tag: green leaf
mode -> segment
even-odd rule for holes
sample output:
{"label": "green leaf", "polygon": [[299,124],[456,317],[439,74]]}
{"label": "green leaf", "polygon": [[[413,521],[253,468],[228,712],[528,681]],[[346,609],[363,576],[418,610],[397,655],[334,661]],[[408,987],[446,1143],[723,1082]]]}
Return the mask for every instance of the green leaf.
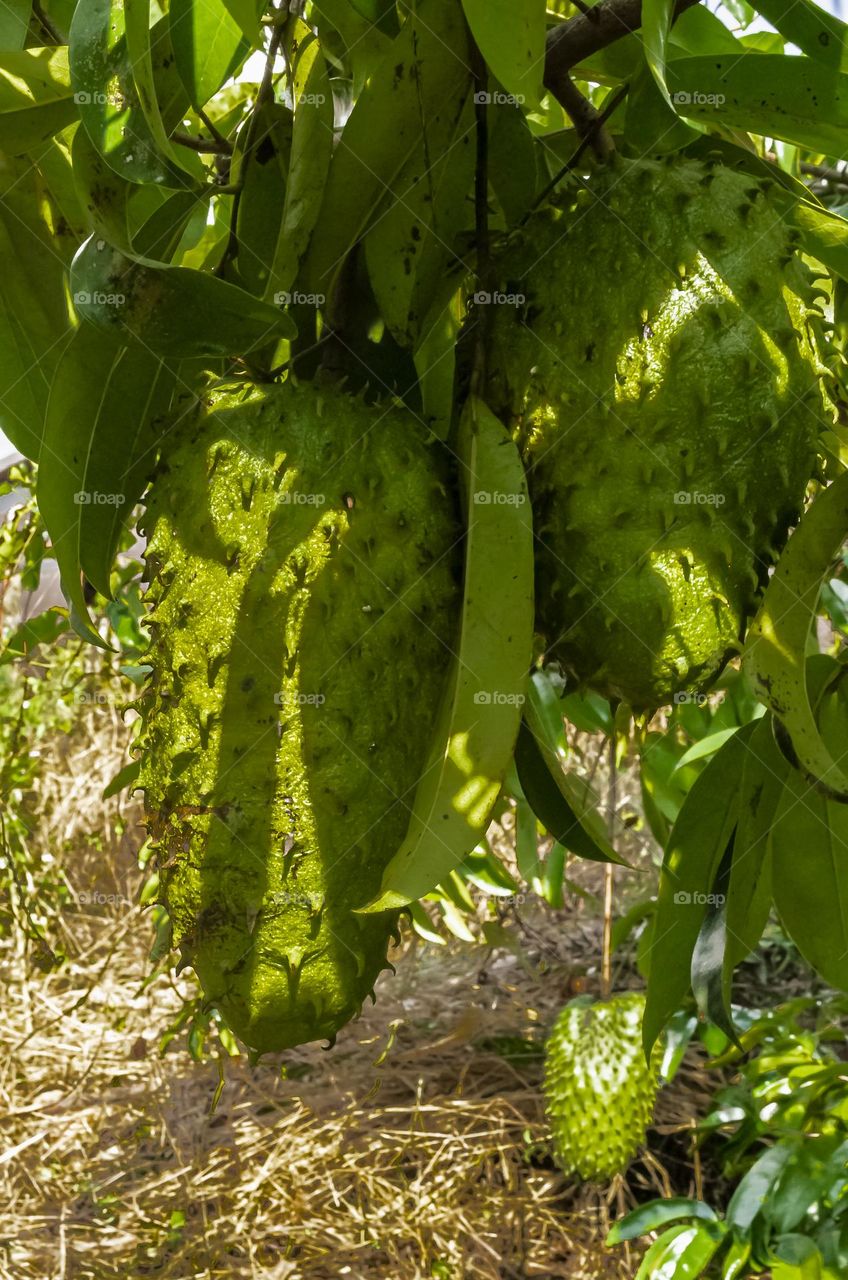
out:
{"label": "green leaf", "polygon": [[457,241],[470,207],[468,196],[473,183],[475,159],[473,106],[470,95],[470,80],[456,82],[454,96],[443,101],[435,112],[422,120],[420,143],[394,178],[364,243],[370,281],[384,320],[397,341],[403,346],[415,347],[430,308],[441,291],[445,275],[461,264],[469,271],[471,266],[456,255]]}
{"label": "green leaf", "polygon": [[5,642],[0,653],[0,665],[5,665],[12,662],[31,661],[37,648],[42,645],[51,645],[70,628],[66,609],[51,608],[15,628]]}
{"label": "green leaf", "polygon": [[732,855],[732,846],[727,849],[715,879],[713,889],[713,901],[707,903],[704,918],[693,950],[690,969],[692,990],[699,1012],[722,1031],[729,1039],[740,1047],[730,1008],[730,970],[727,964],[726,901]]}
{"label": "green leaf", "polygon": [[73,143],[73,170],[78,192],[88,217],[89,227],[117,247],[129,251],[131,247],[127,210],[128,194],[135,189],[123,180],[96,149],[84,128],[77,128]]}
{"label": "green leaf", "polygon": [[473,36],[492,74],[519,103],[538,104],[544,91],[542,83],[545,55],[546,17],[545,0],[461,0]]}
{"label": "green leaf", "polygon": [[820,493],[793,534],[772,575],[758,614],[749,628],[743,665],[757,692],[786,728],[801,768],[838,794],[848,794],[848,777],[834,761],[821,738],[810,704],[806,684],[806,660],[807,640],[815,614],[821,586],[841,548],[848,528],[848,473],[844,473]]}
{"label": "green leaf", "polygon": [[674,21],[675,0],[643,0],[642,11],[642,39],[646,61],[657,85],[665,101],[670,105],[665,73],[666,61],[666,47],[672,22]]}
{"label": "green leaf", "polygon": [[[440,308],[436,306],[424,322],[414,354],[414,360],[422,402],[423,417],[427,425],[437,438],[446,439],[450,430],[454,408],[454,388],[456,365],[456,343],[461,324],[457,294],[454,288],[448,303]],[[451,283],[458,284],[455,278]]]}
{"label": "green leaf", "polygon": [[524,114],[516,104],[498,100],[488,107],[488,174],[490,183],[503,212],[507,227],[513,226],[531,209],[541,189],[538,148]]}
{"label": "green leaf", "polygon": [[771,900],[771,861],[769,836],[789,768],[774,739],[771,716],[759,720],[750,738],[744,762],[739,800],[739,818],[734,840],[727,899],[726,921],[727,937],[724,980],[729,985],[733,968],[755,948],[767,923]]}
{"label": "green leaf", "polygon": [[717,874],[737,822],[741,775],[748,742],[755,727],[754,723],[741,728],[711,760],[689,791],[668,840],[661,873],[651,952],[651,967],[643,1029],[645,1048],[649,1052],[668,1018],[678,1009],[689,988],[692,957]]}
{"label": "green leaf", "polygon": [[440,116],[445,104],[463,100],[471,79],[468,65],[466,28],[459,8],[450,0],[421,0],[406,22],[356,102],[333,153],[323,201],[304,267],[304,288],[331,299],[346,255],[367,231],[421,140],[422,122]]}
{"label": "green leaf", "polygon": [[680,114],[714,128],[728,126],[792,142],[816,152],[842,156],[848,124],[848,77],[806,57],[748,53],[741,56],[708,56],[677,59],[667,63],[667,84],[673,105]]}
{"label": "green leaf", "polygon": [[516,857],[519,873],[526,884],[537,890],[543,867],[538,851],[538,838],[536,817],[526,798],[517,799],[515,820],[516,838]]}
{"label": "green leaf", "polygon": [[697,760],[703,759],[716,753],[737,731],[737,727],[731,727],[708,735],[688,748],[678,760],[674,770],[678,770]]}
{"label": "green leaf", "polygon": [[[198,158],[193,152],[173,145],[164,121],[158,98],[160,86],[157,82],[157,67],[169,66],[175,61],[170,39],[171,27],[162,20],[151,32],[150,23],[150,0],[112,0],[113,17],[122,13],[125,25],[126,46],[139,103],[155,145],[168,162],[185,171],[198,181],[203,179],[204,174]],[[156,51],[156,62],[154,62],[154,44]]]}
{"label": "green leaf", "polygon": [[717,1250],[725,1230],[718,1224],[710,1224],[712,1230],[705,1224],[692,1225],[682,1224],[671,1228],[656,1240],[644,1257],[634,1280],[689,1280],[700,1275]]}
{"label": "green leaf", "polygon": [[119,770],[102,792],[102,799],[108,799],[118,794],[133,784],[138,778],[141,768],[141,760],[134,760]]}
{"label": "green leaf", "polygon": [[594,793],[586,780],[563,769],[559,749],[562,732],[561,712],[557,708],[554,722],[544,693],[551,686],[542,672],[535,672],[528,685],[527,699],[515,754],[516,767],[523,792],[539,820],[556,840],[566,848],[589,860],[627,865],[610,844],[603,821],[596,809]]}
{"label": "green leaf", "polygon": [[810,0],[757,0],[757,11],[789,41],[795,44],[808,56],[840,71],[848,71],[848,26],[838,18]]}
{"label": "green leaf", "polygon": [[32,12],[32,0],[5,0],[0,10],[0,53],[20,51],[24,48]]}
{"label": "green leaf", "polygon": [[793,204],[788,215],[801,233],[801,242],[806,252],[817,258],[831,271],[848,280],[848,221],[837,213],[814,204],[806,199]]}
{"label": "green leaf", "polygon": [[670,1198],[653,1200],[641,1205],[616,1222],[611,1229],[605,1242],[608,1247],[630,1240],[684,1218],[717,1222],[717,1214],[708,1204],[695,1199],[679,1197]]}
{"label": "green leaf", "polygon": [[77,311],[88,322],[122,342],[134,337],[152,352],[171,358],[224,356],[249,353],[275,337],[292,337],[295,329],[287,315],[232,284],[204,272],[130,256],[93,237],[82,246],[71,267],[71,291]]}
{"label": "green leaf", "polygon": [[[177,160],[166,133],[181,120],[188,98],[175,67],[166,16],[148,33],[145,28],[148,5],[142,0],[140,20],[132,23],[134,57],[128,47],[123,0],[88,0],[76,8],[71,28],[69,50],[71,79],[80,117],[96,149],[125,181],[142,184],[151,183],[168,187],[184,187],[203,180],[204,171],[198,157],[182,149]],[[135,15],[136,0],[132,0],[125,13]]]}
{"label": "green leaf", "polygon": [[[225,0],[171,0],[169,11],[169,31],[177,68],[193,106],[200,109],[230,77],[249,52],[250,46],[241,25],[232,14],[230,4]],[[244,17],[248,17],[251,6],[247,6]]]}
{"label": "green leaf", "polygon": [[775,905],[784,927],[804,957],[831,985],[848,991],[848,808],[812,791],[794,772],[789,773],[771,834],[772,876]]}
{"label": "green leaf", "polygon": [[28,161],[6,160],[0,169],[0,255],[3,265],[0,274],[0,427],[19,450],[32,460],[38,457],[50,384],[70,322],[65,287],[64,245],[59,244],[48,220],[49,215],[39,174]]}
{"label": "green leaf", "polygon": [[313,6],[313,16],[321,45],[327,57],[348,77],[351,72],[354,98],[358,99],[365,85],[379,66],[390,44],[390,37],[396,37],[396,30],[382,31],[375,23],[370,22],[357,11],[349,0],[321,0],[320,6]]}
{"label": "green leaf", "polygon": [[[468,528],[465,552],[464,606],[457,654],[436,728],[429,763],[417,789],[407,835],[384,873],[380,897],[366,907],[378,911],[412,901],[442,881],[480,843],[513,754],[532,651],[533,617],[533,536],[525,473],[517,449],[505,429],[483,403],[472,396],[463,411],[457,448],[466,482]],[[478,501],[481,493],[489,494],[489,502]]]}
{"label": "green leaf", "polygon": [[40,48],[0,54],[0,149],[11,155],[18,155],[30,151],[72,122],[77,114],[70,82],[67,48]]}
{"label": "green leaf", "polygon": [[173,373],[143,347],[120,347],[105,336],[84,325],[65,348],[51,387],[37,486],[39,508],[49,532],[65,591],[83,620],[87,614],[80,581],[81,569],[101,594],[110,595],[110,570],[120,535],[154,461],[174,383]]}
{"label": "green leaf", "polygon": [[748,1231],[757,1216],[763,1209],[764,1201],[774,1186],[792,1154],[793,1148],[788,1144],[777,1145],[766,1150],[739,1183],[728,1205],[726,1216],[727,1225],[740,1231]]}
{"label": "green leaf", "polygon": [[[267,293],[271,266],[278,240],[285,200],[286,182],[292,147],[293,117],[289,109],[276,101],[258,105],[253,116],[242,128],[231,179],[242,186],[237,223],[238,252],[237,259],[239,279],[249,291],[260,296]],[[251,152],[242,156],[239,148],[248,145],[251,132],[255,129]]]}
{"label": "green leaf", "polygon": [[249,44],[258,46],[260,42],[260,18],[265,6],[262,0],[223,0],[226,9],[239,26]]}
{"label": "green leaf", "polygon": [[313,40],[297,55],[294,66],[293,97],[295,104],[290,163],[285,194],[285,201],[265,297],[280,306],[294,284],[320,210],[333,148],[334,111],[332,94],[325,60],[319,43]]}

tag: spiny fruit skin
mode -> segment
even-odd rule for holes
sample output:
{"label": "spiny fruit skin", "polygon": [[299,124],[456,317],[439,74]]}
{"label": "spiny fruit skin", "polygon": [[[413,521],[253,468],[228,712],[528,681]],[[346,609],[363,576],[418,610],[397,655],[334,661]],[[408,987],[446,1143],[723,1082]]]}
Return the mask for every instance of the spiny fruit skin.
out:
{"label": "spiny fruit skin", "polygon": [[536,526],[538,619],[550,652],[581,682],[640,711],[669,703],[676,692],[707,686],[738,646],[769,569],[799,515],[828,408],[817,336],[821,321],[812,274],[795,252],[796,232],[787,226],[770,183],[720,165],[675,158],[670,162],[617,160],[592,179],[569,208],[543,211],[507,243],[497,262],[500,293],[524,295],[523,305],[491,307],[490,396],[495,409],[518,429],[527,465]]}
{"label": "spiny fruit skin", "polygon": [[425,759],[455,629],[458,603],[455,505],[442,460],[423,438],[415,418],[397,408],[377,412],[341,391],[287,384],[219,389],[182,435],[153,485],[147,515],[152,678],[143,705],[141,784],[158,855],[161,889],[185,963],[193,965],[205,993],[247,1045],[262,1053],[329,1037],[355,1016],[383,966],[397,913],[352,914],[378,893],[384,867],[405,835],[412,795]]}
{"label": "spiny fruit skin", "polygon": [[544,1086],[555,1157],[563,1171],[586,1181],[607,1182],[617,1173],[623,1172],[643,1141],[652,1116],[658,1085],[657,1054],[648,1068],[642,1047],[641,1026],[645,1005],[643,993],[618,994],[609,1000],[588,1005],[583,997],[567,1005],[559,1014],[547,1042]]}

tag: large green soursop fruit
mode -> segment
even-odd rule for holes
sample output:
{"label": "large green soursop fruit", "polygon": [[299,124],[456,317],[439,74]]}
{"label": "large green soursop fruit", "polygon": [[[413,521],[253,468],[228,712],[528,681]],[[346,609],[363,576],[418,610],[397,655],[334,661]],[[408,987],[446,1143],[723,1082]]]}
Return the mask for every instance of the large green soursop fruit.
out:
{"label": "large green soursop fruit", "polygon": [[336,389],[288,385],[222,390],[186,429],[153,486],[147,517],[153,671],[146,701],[141,780],[160,869],[161,891],[185,960],[195,968],[205,993],[245,1043],[262,1052],[328,1037],[357,1013],[386,960],[387,943],[397,923],[396,913],[352,914],[379,891],[382,870],[405,835],[413,791],[423,768],[453,641],[458,612],[457,515],[442,460],[424,440],[414,417],[401,410],[376,411]]}
{"label": "large green soursop fruit", "polygon": [[643,1142],[652,1114],[658,1086],[658,1055],[654,1055],[651,1068],[646,1064],[640,1031],[646,998],[639,992],[617,995],[607,1001],[590,1004],[582,999],[569,1004],[560,1012],[547,1042],[544,1086],[555,1157],[563,1172],[587,1181],[606,1182],[625,1169]]}
{"label": "large green soursop fruit", "polygon": [[508,243],[497,264],[500,304],[492,307],[491,398],[497,411],[521,432],[538,535],[537,588],[539,623],[551,653],[582,682],[639,710],[667,703],[677,691],[706,686],[734,651],[768,572],[801,508],[826,410],[816,332],[820,320],[812,274],[795,253],[795,233],[785,224],[773,186],[734,169],[685,160],[632,162],[619,159],[592,180],[568,209],[540,212]]}

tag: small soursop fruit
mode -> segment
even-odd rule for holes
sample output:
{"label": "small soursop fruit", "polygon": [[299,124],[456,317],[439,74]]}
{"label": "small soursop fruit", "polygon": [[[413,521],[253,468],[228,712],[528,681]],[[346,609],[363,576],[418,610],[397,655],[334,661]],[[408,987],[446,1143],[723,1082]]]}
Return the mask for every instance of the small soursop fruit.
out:
{"label": "small soursop fruit", "polygon": [[654,1055],[650,1069],[645,1062],[640,1028],[645,1006],[644,994],[636,992],[617,995],[607,1001],[587,1004],[584,997],[569,1004],[559,1014],[547,1042],[544,1086],[555,1157],[565,1173],[592,1182],[607,1182],[616,1174],[624,1171],[643,1141],[652,1116],[658,1085],[658,1054]]}
{"label": "small soursop fruit", "polygon": [[812,274],[795,252],[797,233],[786,225],[773,186],[732,168],[675,158],[669,162],[617,160],[594,177],[569,208],[542,211],[508,242],[496,263],[500,290],[525,297],[521,307],[491,307],[490,396],[496,410],[518,429],[527,465],[536,526],[538,615],[549,650],[580,681],[641,711],[669,702],[677,691],[709,685],[737,647],[766,577],[802,507],[806,485],[815,465],[817,437],[828,419],[817,333],[821,321]]}
{"label": "small soursop fruit", "polygon": [[152,677],[143,703],[142,785],[158,859],[162,895],[186,963],[195,968],[205,993],[247,1045],[264,1052],[329,1037],[358,1012],[385,961],[398,913],[353,914],[378,892],[384,867],[405,835],[414,788],[423,769],[458,616],[457,516],[443,460],[425,441],[414,417],[402,410],[376,411],[339,390],[286,385],[221,389],[187,428],[153,484],[147,515]]}

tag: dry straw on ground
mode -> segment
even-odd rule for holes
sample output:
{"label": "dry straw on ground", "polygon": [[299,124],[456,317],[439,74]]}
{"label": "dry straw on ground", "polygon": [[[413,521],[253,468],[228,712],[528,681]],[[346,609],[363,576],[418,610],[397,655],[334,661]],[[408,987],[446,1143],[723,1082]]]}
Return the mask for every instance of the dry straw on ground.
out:
{"label": "dry straw on ground", "polygon": [[20,937],[2,953],[0,1107],[0,1276],[23,1280],[107,1280],[153,1275],[174,1280],[262,1277],[266,1280],[413,1280],[430,1277],[512,1280],[519,1277],[622,1280],[635,1274],[635,1255],[602,1248],[605,1225],[623,1206],[662,1189],[695,1190],[685,1137],[680,1134],[705,1098],[704,1073],[694,1064],[661,1100],[654,1155],[607,1193],[566,1186],[545,1153],[539,1059],[517,1063],[492,1050],[493,1037],[539,1035],[574,988],[575,975],[591,972],[599,946],[599,924],[575,898],[559,913],[541,909],[529,917],[523,949],[491,953],[458,943],[444,949],[407,942],[396,976],[381,980],[378,1003],[341,1036],[332,1053],[315,1046],[251,1067],[244,1057],[230,1060],[217,1109],[211,1110],[219,1076],[215,1063],[195,1064],[178,1040],[160,1057],[157,1040],[182,1003],[178,989],[164,976],[145,988],[152,929],[136,904],[140,880],[134,857],[141,837],[137,811],[98,798],[116,769],[124,734],[111,708],[94,707],[85,731],[44,762],[41,839],[59,850],[74,896],[56,924],[51,944],[67,953],[65,965],[41,973]]}

